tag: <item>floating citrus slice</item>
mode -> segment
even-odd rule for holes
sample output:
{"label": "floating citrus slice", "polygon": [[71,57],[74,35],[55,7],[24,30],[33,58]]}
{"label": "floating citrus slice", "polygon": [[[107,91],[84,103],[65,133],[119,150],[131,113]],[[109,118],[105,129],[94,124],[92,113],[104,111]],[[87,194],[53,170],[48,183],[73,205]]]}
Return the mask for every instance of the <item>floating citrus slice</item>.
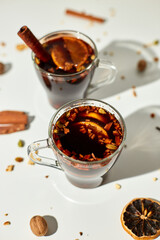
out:
{"label": "floating citrus slice", "polygon": [[148,239],[148,240],[157,238],[160,234],[160,202],[152,200],[153,199],[143,198],[136,198],[129,202],[124,208],[121,214],[121,222],[123,227],[125,231],[131,235],[134,239],[140,240],[144,240]]}
{"label": "floating citrus slice", "polygon": [[86,121],[80,121],[82,122],[78,122],[73,125],[85,126],[90,129],[91,129],[95,132],[99,134],[101,134],[105,136],[106,137],[108,137],[108,135],[106,131],[100,126],[96,123],[90,121],[84,122]]}
{"label": "floating citrus slice", "polygon": [[73,66],[74,65],[67,50],[68,49],[66,49],[61,45],[54,45],[51,52],[51,56],[53,61],[57,66],[59,68],[64,70],[65,71],[69,71]]}
{"label": "floating citrus slice", "polygon": [[85,117],[92,118],[100,121],[104,123],[106,123],[106,117],[105,117],[101,114],[93,112],[85,113],[87,112],[83,112],[79,114],[80,116]]}
{"label": "floating citrus slice", "polygon": [[86,61],[88,57],[88,49],[86,45],[82,40],[75,38],[68,37],[64,37],[63,39],[67,49],[69,52],[74,65],[75,65],[76,69],[77,68],[84,64]]}

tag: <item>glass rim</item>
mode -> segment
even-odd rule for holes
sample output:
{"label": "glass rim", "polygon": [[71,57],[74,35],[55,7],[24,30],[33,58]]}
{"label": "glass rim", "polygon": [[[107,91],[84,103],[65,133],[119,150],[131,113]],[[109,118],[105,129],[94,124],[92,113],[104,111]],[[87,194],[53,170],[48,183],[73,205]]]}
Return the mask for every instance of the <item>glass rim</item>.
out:
{"label": "glass rim", "polygon": [[79,34],[87,38],[93,45],[94,46],[95,58],[86,68],[78,72],[69,74],[56,74],[48,72],[36,64],[35,59],[35,54],[32,50],[31,55],[32,61],[33,61],[36,68],[42,72],[49,76],[60,77],[70,77],[78,75],[86,71],[87,70],[89,70],[93,65],[97,63],[98,59],[98,51],[96,46],[94,42],[90,37],[83,33],[79,31],[73,30],[57,30],[59,31],[55,31],[47,34],[40,38],[39,37],[39,41],[43,40],[45,38],[56,35],[57,34],[61,34],[59,33],[63,34],[64,32],[64,34],[68,33],[69,35],[69,33],[74,34]]}
{"label": "glass rim", "polygon": [[[117,110],[111,105],[101,100],[87,98],[85,99],[79,99],[71,101],[67,103],[62,106],[55,112],[51,118],[48,129],[48,134],[54,149],[64,158],[72,162],[81,164],[82,165],[92,165],[102,163],[111,159],[118,153],[121,151],[124,145],[126,138],[126,125],[124,120],[122,116],[119,112],[118,110]],[[110,155],[107,157],[97,161],[90,161],[92,162],[82,160],[74,159],[66,155],[57,147],[53,138],[52,128],[53,122],[56,116],[61,110],[66,108],[73,104],[79,103],[79,107],[80,106],[82,105],[82,101],[92,101],[106,105],[112,109],[120,118],[122,123],[121,128],[123,124],[123,138],[121,143],[115,152],[114,152]],[[71,107],[72,110],[74,107]],[[80,103],[81,101],[81,105]],[[78,106],[74,106],[76,107]],[[87,104],[86,105],[87,107]],[[89,107],[89,104],[88,105]],[[49,142],[50,144],[50,141]]]}

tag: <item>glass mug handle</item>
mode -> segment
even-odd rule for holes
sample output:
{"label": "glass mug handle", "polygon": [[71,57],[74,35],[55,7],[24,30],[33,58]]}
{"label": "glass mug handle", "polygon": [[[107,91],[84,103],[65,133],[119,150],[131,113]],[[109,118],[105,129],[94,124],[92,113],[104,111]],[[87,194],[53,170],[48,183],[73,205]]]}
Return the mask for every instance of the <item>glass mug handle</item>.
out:
{"label": "glass mug handle", "polygon": [[97,66],[99,68],[105,69],[107,73],[106,74],[103,80],[99,81],[96,81],[96,82],[92,84],[92,83],[90,84],[88,90],[87,89],[87,94],[89,94],[93,92],[103,86],[107,84],[109,84],[113,82],[114,81],[117,74],[117,70],[115,66],[114,67],[113,63],[105,59],[98,59]]}
{"label": "glass mug handle", "polygon": [[[31,161],[33,161],[33,162],[38,164],[47,166],[52,167],[57,169],[62,170],[62,169],[59,164],[58,161],[48,157],[44,157],[39,155],[38,154],[37,152],[41,149],[50,148],[49,139],[46,139],[42,140],[36,141],[32,143],[28,146],[27,153],[28,151],[28,155]],[[53,162],[54,160],[54,163],[51,163],[51,161]]]}

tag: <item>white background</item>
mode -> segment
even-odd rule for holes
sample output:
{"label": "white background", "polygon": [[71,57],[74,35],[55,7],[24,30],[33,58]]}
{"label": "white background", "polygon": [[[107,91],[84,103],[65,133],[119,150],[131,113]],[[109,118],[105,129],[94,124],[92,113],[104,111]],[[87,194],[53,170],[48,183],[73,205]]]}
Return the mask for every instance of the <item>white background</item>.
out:
{"label": "white background", "polygon": [[[83,239],[88,240],[100,240],[105,239],[118,240],[128,240],[132,238],[123,230],[120,221],[120,214],[125,204],[136,197],[149,197],[160,201],[160,133],[155,127],[160,125],[160,64],[152,59],[160,56],[160,44],[146,48],[142,45],[152,43],[160,38],[160,0],[139,0],[134,1],[128,0],[116,0],[108,1],[102,0],[60,1],[48,0],[22,1],[0,0],[0,43],[5,41],[6,47],[0,46],[0,61],[11,67],[8,72],[0,76],[0,110],[22,110],[35,117],[28,130],[7,135],[0,135],[0,240],[28,240],[37,239],[30,230],[29,223],[31,217],[35,215],[48,216],[49,230],[48,235],[40,239],[65,240]],[[55,111],[48,103],[45,93],[36,76],[31,59],[31,51],[28,49],[21,52],[16,50],[16,45],[23,42],[16,34],[22,25],[27,25],[38,38],[52,31],[66,29],[78,30],[86,34],[94,40],[97,46],[100,57],[107,58],[114,62],[119,72],[114,84],[103,87],[88,97],[105,100],[119,110],[125,119],[127,127],[127,145],[116,164],[105,179],[103,185],[95,189],[88,190],[76,188],[66,181],[63,172],[53,169],[36,165],[28,165],[27,147],[32,141],[47,138],[48,122]],[[82,19],[65,15],[65,10],[68,8],[106,18],[105,24],[95,23]],[[137,73],[137,62],[141,59],[146,59],[148,64],[145,73]],[[5,172],[6,167],[11,164],[15,164],[14,172]],[[18,164],[13,160],[18,156],[24,157],[24,162]],[[23,139],[26,144],[20,149],[17,145],[19,139]],[[122,184],[120,191],[115,188],[115,183]],[[11,221],[11,226],[3,226],[4,221]],[[100,78],[100,73],[96,73],[94,80]],[[137,96],[132,95],[134,85]],[[156,116],[153,120],[150,116],[154,112]],[[123,81],[120,76],[126,76]],[[153,182],[154,177],[159,179]],[[49,179],[44,177],[49,174]],[[82,237],[78,232],[83,232]],[[142,54],[137,54],[138,50]],[[8,212],[8,216],[3,215]]]}

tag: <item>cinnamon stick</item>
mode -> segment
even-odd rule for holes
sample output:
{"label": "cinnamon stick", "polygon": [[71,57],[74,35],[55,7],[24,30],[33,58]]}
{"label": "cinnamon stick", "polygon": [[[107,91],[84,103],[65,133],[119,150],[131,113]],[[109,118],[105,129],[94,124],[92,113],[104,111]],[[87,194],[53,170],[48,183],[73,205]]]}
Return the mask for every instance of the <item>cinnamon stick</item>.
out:
{"label": "cinnamon stick", "polygon": [[17,34],[18,34],[19,37],[25,42],[28,47],[32,49],[32,50],[39,59],[44,62],[48,62],[51,61],[51,57],[48,52],[44,49],[42,45],[39,41],[30,30],[27,26],[22,26],[24,27],[21,27]]}
{"label": "cinnamon stick", "polygon": [[0,134],[8,134],[19,131],[25,130],[25,124],[9,124],[11,125],[4,126],[0,126]]}
{"label": "cinnamon stick", "polygon": [[26,125],[28,122],[28,118],[27,114],[21,111],[14,111],[10,110],[8,111],[1,111],[0,114],[0,124],[22,124]]}
{"label": "cinnamon stick", "polygon": [[86,14],[83,12],[79,12],[68,9],[66,10],[66,14],[67,14],[78,17],[84,18],[92,21],[96,21],[101,23],[105,22],[105,19],[98,17],[97,17],[90,15]]}

